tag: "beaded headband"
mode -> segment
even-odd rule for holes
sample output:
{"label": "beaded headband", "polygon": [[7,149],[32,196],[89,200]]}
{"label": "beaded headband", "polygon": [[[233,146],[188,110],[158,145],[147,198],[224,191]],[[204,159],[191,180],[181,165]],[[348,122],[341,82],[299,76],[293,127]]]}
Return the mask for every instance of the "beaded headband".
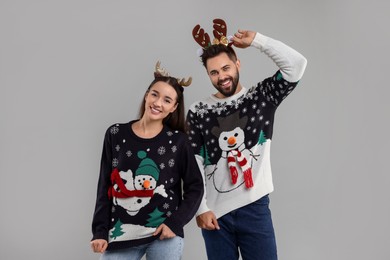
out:
{"label": "beaded headband", "polygon": [[[171,77],[167,71],[166,70],[166,69],[160,67],[161,63],[162,62],[158,61],[157,62],[155,66],[155,70],[154,74],[155,78],[160,77]],[[176,78],[180,86],[185,87],[189,86],[192,82],[192,77],[190,77],[186,80],[185,78]]]}
{"label": "beaded headband", "polygon": [[231,46],[232,44],[232,36],[227,36],[227,27],[225,21],[221,19],[217,18],[213,20],[213,29],[214,27],[213,33],[214,37],[215,37],[211,43],[210,38],[210,37],[198,23],[194,28],[193,27],[192,34],[194,39],[202,48],[198,50],[198,55],[201,56],[204,50],[211,46],[212,45],[222,44],[226,46]]}

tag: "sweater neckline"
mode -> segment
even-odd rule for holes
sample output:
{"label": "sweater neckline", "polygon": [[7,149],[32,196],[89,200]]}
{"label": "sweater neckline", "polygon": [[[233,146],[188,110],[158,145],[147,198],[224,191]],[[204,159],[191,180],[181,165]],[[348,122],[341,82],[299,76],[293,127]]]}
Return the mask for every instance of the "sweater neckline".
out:
{"label": "sweater neckline", "polygon": [[127,124],[127,128],[129,132],[132,137],[133,138],[139,141],[144,142],[156,142],[156,140],[158,140],[167,129],[165,128],[168,128],[164,125],[162,129],[158,134],[153,137],[149,138],[144,138],[137,135],[135,133],[132,128],[132,124],[140,120],[133,120],[128,123]]}
{"label": "sweater neckline", "polygon": [[223,98],[218,98],[213,94],[210,95],[210,98],[215,102],[229,102],[233,100],[235,100],[241,96],[246,92],[246,88],[242,86],[241,90],[237,93],[229,97]]}

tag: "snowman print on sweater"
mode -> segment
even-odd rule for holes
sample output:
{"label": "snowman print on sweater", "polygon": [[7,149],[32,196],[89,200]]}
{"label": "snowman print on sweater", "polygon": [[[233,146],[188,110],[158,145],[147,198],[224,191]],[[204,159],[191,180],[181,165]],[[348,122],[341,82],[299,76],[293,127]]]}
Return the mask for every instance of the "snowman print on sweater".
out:
{"label": "snowman print on sweater", "polygon": [[[133,178],[133,173],[130,169],[126,171],[119,171],[115,168],[111,175],[111,179],[114,184],[108,195],[113,197],[113,204],[121,207],[126,210],[126,213],[131,216],[137,215],[140,210],[150,202],[151,198],[157,194],[164,197],[168,197],[164,185],[157,186],[157,182],[159,178],[159,170],[154,161],[149,158],[146,158],[146,152],[142,151],[138,151],[138,157],[142,160],[138,168],[136,169]],[[122,222],[119,218],[110,232],[109,241],[120,241],[144,238],[152,235],[156,228],[155,226],[146,226]]]}
{"label": "snowman print on sweater", "polygon": [[133,173],[131,170],[118,172],[115,168],[110,178],[116,183],[112,186],[113,203],[125,209],[128,214],[132,216],[136,215],[140,209],[149,203],[152,197],[156,194],[166,197],[168,196],[166,192],[163,184],[157,186],[157,182],[159,175],[159,171],[154,161],[146,157],[146,152],[142,151],[138,151],[138,157],[142,160],[138,168],[135,172],[135,176],[133,179]]}
{"label": "snowman print on sweater", "polygon": [[245,144],[245,135],[244,128],[247,122],[247,117],[245,116],[241,118],[239,116],[239,111],[227,117],[217,119],[219,124],[211,130],[214,136],[218,137],[218,144],[222,152],[221,156],[216,165],[208,165],[205,170],[208,177],[213,179],[214,188],[221,193],[229,192],[234,190],[243,185],[247,188],[253,187],[253,180],[252,163],[259,155],[255,155],[252,151],[256,150],[256,145],[249,149]]}

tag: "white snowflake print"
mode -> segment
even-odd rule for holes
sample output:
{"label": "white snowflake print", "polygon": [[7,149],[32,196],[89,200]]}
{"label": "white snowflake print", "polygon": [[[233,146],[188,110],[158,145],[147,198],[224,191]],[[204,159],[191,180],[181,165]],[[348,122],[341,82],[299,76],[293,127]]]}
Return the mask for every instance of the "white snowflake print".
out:
{"label": "white snowflake print", "polygon": [[172,214],[171,210],[170,212],[169,210],[166,214],[167,217],[170,217]]}
{"label": "white snowflake print", "polygon": [[242,110],[242,113],[246,113],[247,112],[247,108],[245,106]]}
{"label": "white snowflake print", "polygon": [[114,158],[112,161],[112,165],[113,167],[117,167],[119,162],[117,158]]}
{"label": "white snowflake print", "polygon": [[265,123],[265,125],[269,125],[270,122],[267,120]]}
{"label": "white snowflake print", "polygon": [[213,158],[215,155],[214,153],[211,153],[210,156],[211,157]]}
{"label": "white snowflake print", "polygon": [[208,117],[204,120],[207,122],[210,122],[210,117]]}
{"label": "white snowflake print", "polygon": [[191,143],[191,146],[195,148],[197,147],[197,144],[195,143]]}
{"label": "white snowflake print", "polygon": [[208,106],[207,104],[203,104],[201,101],[198,106],[197,104],[195,107],[196,113],[196,114],[202,118],[203,118],[205,114],[208,114]]}
{"label": "white snowflake print", "polygon": [[265,101],[264,103],[263,101],[261,104],[262,107],[265,107],[266,105]]}
{"label": "white snowflake print", "polygon": [[170,207],[168,203],[164,203],[163,206],[164,209],[168,209]]}
{"label": "white snowflake print", "polygon": [[217,113],[219,115],[224,111],[226,111],[227,110],[226,105],[227,105],[225,101],[224,103],[217,102],[217,104],[216,105],[212,105],[212,111],[213,113]]}
{"label": "white snowflake print", "polygon": [[257,104],[256,103],[252,105],[252,109],[256,109],[257,108]]}
{"label": "white snowflake print", "polygon": [[170,159],[168,162],[168,164],[171,168],[172,167],[175,165],[175,160],[174,159]]}
{"label": "white snowflake print", "polygon": [[126,153],[126,154],[129,158],[132,154],[132,153],[129,149]]}
{"label": "white snowflake print", "polygon": [[120,150],[120,146],[118,145],[117,146],[116,144],[115,149],[117,152]]}
{"label": "white snowflake print", "polygon": [[252,141],[250,139],[247,144],[249,148],[250,147],[252,146]]}
{"label": "white snowflake print", "polygon": [[177,150],[177,146],[175,144],[174,146],[172,146],[171,150],[174,154]]}
{"label": "white snowflake print", "polygon": [[121,141],[124,143],[127,141],[124,139]]}
{"label": "white snowflake print", "polygon": [[243,95],[241,96],[237,99],[237,104],[240,105],[244,102],[244,100],[245,96]]}
{"label": "white snowflake print", "polygon": [[255,117],[251,117],[250,121],[253,123],[254,121],[255,123]]}
{"label": "white snowflake print", "polygon": [[254,134],[258,131],[257,130],[255,127],[252,131],[253,135]]}
{"label": "white snowflake print", "polygon": [[261,112],[260,108],[259,110],[258,108],[256,111],[256,114],[260,114]]}
{"label": "white snowflake print", "polygon": [[260,115],[259,120],[262,121],[264,117],[263,115]]}
{"label": "white snowflake print", "polygon": [[172,136],[173,134],[173,132],[172,131],[168,131],[167,134],[168,136]]}
{"label": "white snowflake print", "polygon": [[169,182],[170,180],[170,183],[173,183],[174,182],[174,178],[170,178]]}
{"label": "white snowflake print", "polygon": [[110,129],[110,133],[113,134],[117,134],[119,132],[119,128],[116,126],[112,126]]}
{"label": "white snowflake print", "polygon": [[159,155],[161,155],[165,154],[166,150],[166,148],[162,146],[160,147],[159,147],[157,152],[158,152]]}
{"label": "white snowflake print", "polygon": [[162,162],[159,166],[161,170],[165,168],[165,164],[163,163]]}
{"label": "white snowflake print", "polygon": [[253,99],[253,97],[257,92],[255,88],[256,87],[253,87],[249,89],[246,95],[246,98],[251,99]]}
{"label": "white snowflake print", "polygon": [[236,109],[238,108],[238,104],[236,100],[232,100],[230,105]]}

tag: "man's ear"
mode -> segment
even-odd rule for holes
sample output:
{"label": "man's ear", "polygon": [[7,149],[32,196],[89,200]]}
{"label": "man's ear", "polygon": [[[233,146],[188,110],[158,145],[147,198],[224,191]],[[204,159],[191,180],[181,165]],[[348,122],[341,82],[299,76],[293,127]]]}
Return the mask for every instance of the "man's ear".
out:
{"label": "man's ear", "polygon": [[240,60],[238,59],[237,58],[236,65],[236,66],[239,71],[241,67],[240,63]]}

